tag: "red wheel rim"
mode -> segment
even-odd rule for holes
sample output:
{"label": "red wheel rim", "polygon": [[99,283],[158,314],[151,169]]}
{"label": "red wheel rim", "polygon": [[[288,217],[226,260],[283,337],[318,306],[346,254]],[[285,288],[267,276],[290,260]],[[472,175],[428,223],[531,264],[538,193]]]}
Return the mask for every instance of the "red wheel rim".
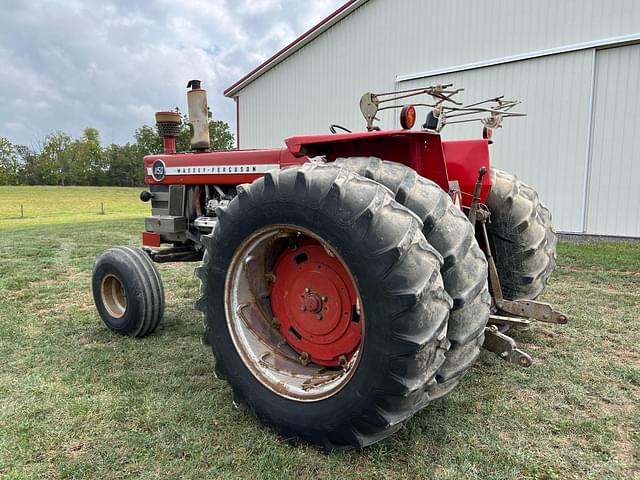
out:
{"label": "red wheel rim", "polygon": [[[225,282],[225,312],[228,331],[234,346],[243,363],[262,385],[281,397],[304,402],[320,401],[334,395],[348,384],[358,369],[365,333],[365,312],[352,276],[338,253],[313,232],[295,225],[275,224],[254,232],[238,246],[231,261]],[[298,313],[306,311],[317,316],[322,311],[322,321],[327,320],[327,326],[309,324],[308,319]],[[298,276],[311,282],[300,287]],[[296,324],[305,337],[295,329]],[[308,262],[307,266],[297,267]]]}
{"label": "red wheel rim", "polygon": [[360,345],[362,337],[362,321],[357,291],[351,276],[340,260],[330,253],[317,241],[307,238],[292,249],[288,248],[281,253],[274,266],[273,271],[275,278],[271,288],[271,305],[274,316],[280,321],[280,331],[291,347],[299,353],[303,362],[307,361],[326,366],[346,365]]}

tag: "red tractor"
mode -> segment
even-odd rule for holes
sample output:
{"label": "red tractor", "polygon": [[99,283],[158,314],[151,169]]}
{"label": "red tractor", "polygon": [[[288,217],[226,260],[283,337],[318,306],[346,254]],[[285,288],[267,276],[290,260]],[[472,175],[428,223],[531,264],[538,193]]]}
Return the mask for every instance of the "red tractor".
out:
{"label": "red tractor", "polygon": [[[216,372],[232,386],[234,403],[247,405],[262,422],[289,438],[303,438],[327,450],[361,447],[385,438],[432,401],[449,393],[475,363],[482,346],[523,367],[532,361],[505,333],[510,327],[526,328],[532,320],[564,324],[567,317],[535,299],[542,293],[555,266],[556,240],[549,211],[541,204],[535,191],[512,175],[490,167],[491,134],[517,104],[501,97],[465,106],[451,98],[459,91],[446,85],[362,96],[360,105],[368,130],[354,133],[332,124],[332,134],[288,137],[283,148],[210,152],[206,94],[197,80],[188,84],[189,124],[192,134],[192,152],[176,153],[175,139],[181,123],[178,112],[156,113],[157,126],[164,140],[164,153],[144,157],[148,190],[141,193],[142,201],[151,201],[152,215],[146,218],[142,248],[112,247],[95,261],[92,284],[96,307],[105,324],[115,332],[141,338],[156,330],[164,310],[163,286],[155,262],[202,261],[195,272],[203,284],[196,308],[204,312],[204,342],[213,348]],[[443,141],[438,133],[446,124],[474,120],[483,122],[483,139]],[[379,111],[399,109],[401,129],[382,131],[375,124]],[[417,106],[429,108],[422,129],[413,129]],[[404,106],[405,98],[422,95],[432,101]]]}

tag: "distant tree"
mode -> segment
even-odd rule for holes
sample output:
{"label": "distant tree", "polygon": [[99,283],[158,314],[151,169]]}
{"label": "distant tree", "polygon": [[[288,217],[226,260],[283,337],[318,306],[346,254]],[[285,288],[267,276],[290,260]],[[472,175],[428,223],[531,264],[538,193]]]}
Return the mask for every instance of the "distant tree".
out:
{"label": "distant tree", "polygon": [[72,138],[67,134],[59,131],[48,135],[45,139],[39,161],[41,168],[43,183],[50,185],[59,185],[63,186],[72,184],[72,153],[69,147],[72,145]]}
{"label": "distant tree", "polygon": [[[7,138],[0,138],[0,184],[59,185],[107,185],[138,186],[144,183],[143,159],[145,155],[160,154],[163,149],[162,139],[155,127],[144,125],[134,132],[135,142],[122,145],[112,144],[106,147],[101,147],[99,130],[92,128],[86,128],[81,137],[75,139],[63,132],[55,132],[46,136],[42,142],[35,147],[29,147],[22,145],[13,145]],[[209,119],[209,130],[212,150],[224,150],[233,149],[234,137],[226,123]],[[190,132],[186,117],[182,115],[183,119],[177,140],[177,151],[190,151]]]}
{"label": "distant tree", "polygon": [[128,186],[139,186],[144,184],[144,170],[143,170],[140,152],[137,145],[128,143],[124,145],[111,144],[105,150],[106,165],[108,165],[107,180],[107,185]]}
{"label": "distant tree", "polygon": [[[136,142],[135,144],[138,150],[139,155],[141,155],[141,158],[147,155],[157,154],[162,153],[163,147],[162,139],[157,130],[158,129],[147,125],[144,125],[136,130],[134,135]],[[141,160],[139,165],[142,165]]]}
{"label": "distant tree", "polygon": [[39,154],[32,148],[22,145],[16,145],[15,148],[17,154],[23,166],[23,179],[22,183],[29,185],[38,185],[43,184]]}
{"label": "distant tree", "polygon": [[234,148],[235,138],[233,134],[231,133],[229,125],[225,122],[220,120],[209,120],[209,126],[211,145],[211,150],[229,150]]}
{"label": "distant tree", "polygon": [[69,179],[73,184],[80,185],[101,185],[105,184],[108,167],[105,163],[104,152],[100,144],[100,138],[98,130],[94,128],[86,128],[83,132],[83,136],[73,141],[69,148],[70,166],[71,175]]}
{"label": "distant tree", "polygon": [[0,136],[0,185],[17,185],[23,182],[24,169],[15,146],[6,138]]}

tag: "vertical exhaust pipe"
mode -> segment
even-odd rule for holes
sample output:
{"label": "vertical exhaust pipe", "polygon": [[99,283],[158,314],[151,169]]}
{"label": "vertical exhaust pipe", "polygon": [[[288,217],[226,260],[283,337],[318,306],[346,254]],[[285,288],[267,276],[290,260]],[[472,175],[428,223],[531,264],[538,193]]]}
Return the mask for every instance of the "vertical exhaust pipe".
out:
{"label": "vertical exhaust pipe", "polygon": [[201,84],[201,80],[190,80],[186,87],[192,89],[187,92],[188,108],[189,124],[191,135],[191,145],[192,149],[201,151],[208,150],[210,145],[208,112],[207,95],[206,90],[200,88]]}

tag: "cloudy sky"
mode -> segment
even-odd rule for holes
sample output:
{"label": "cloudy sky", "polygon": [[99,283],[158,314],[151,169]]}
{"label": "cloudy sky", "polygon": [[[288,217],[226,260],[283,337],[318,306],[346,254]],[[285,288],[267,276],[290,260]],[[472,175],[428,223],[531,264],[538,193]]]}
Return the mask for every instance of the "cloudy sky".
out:
{"label": "cloudy sky", "polygon": [[180,106],[185,111],[185,85],[192,77],[203,80],[215,118],[227,121],[235,131],[233,101],[224,97],[221,92],[232,83],[341,5],[345,0],[71,0],[0,0],[0,106],[2,110],[0,134],[16,143],[32,145],[51,131],[60,130],[78,136],[86,126],[98,128],[104,143],[130,141],[135,127],[153,123],[154,111]]}

